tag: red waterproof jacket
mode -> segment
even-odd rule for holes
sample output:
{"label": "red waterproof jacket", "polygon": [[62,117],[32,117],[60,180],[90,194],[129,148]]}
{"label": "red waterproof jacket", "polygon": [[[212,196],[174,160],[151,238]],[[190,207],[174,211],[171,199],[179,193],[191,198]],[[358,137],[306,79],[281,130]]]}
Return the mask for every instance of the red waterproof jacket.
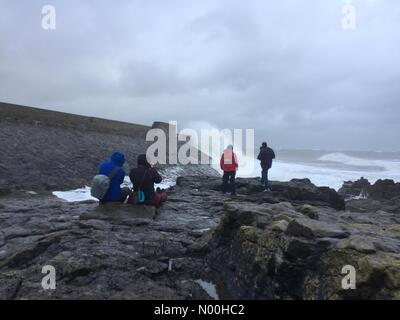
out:
{"label": "red waterproof jacket", "polygon": [[237,156],[236,155],[232,150],[226,149],[222,155],[220,161],[220,168],[225,172],[232,172],[237,170],[238,166]]}

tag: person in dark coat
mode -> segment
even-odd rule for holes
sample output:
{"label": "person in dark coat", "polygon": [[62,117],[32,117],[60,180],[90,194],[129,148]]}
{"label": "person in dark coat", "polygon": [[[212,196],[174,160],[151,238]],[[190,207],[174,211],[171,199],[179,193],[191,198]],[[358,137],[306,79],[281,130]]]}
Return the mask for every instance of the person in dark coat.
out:
{"label": "person in dark coat", "polygon": [[137,160],[137,168],[131,169],[129,176],[131,181],[133,185],[133,189],[135,192],[142,191],[145,197],[145,204],[150,205],[159,206],[166,201],[167,195],[164,191],[155,191],[154,184],[162,183],[162,178],[155,168],[152,167],[148,162],[145,154],[140,154]]}
{"label": "person in dark coat", "polygon": [[257,158],[260,162],[261,168],[262,168],[262,172],[261,183],[264,189],[264,191],[271,191],[269,187],[268,174],[269,169],[272,167],[272,162],[274,158],[275,160],[275,155],[274,151],[270,148],[268,146],[266,142],[263,142],[258,156]]}
{"label": "person in dark coat", "polygon": [[124,182],[125,172],[123,167],[125,162],[125,157],[123,153],[118,151],[113,153],[111,157],[111,161],[101,163],[99,169],[99,174],[110,176],[114,169],[119,168],[119,169],[110,182],[110,186],[107,192],[101,201],[101,203],[114,202],[124,202],[129,194],[131,190],[127,187],[121,188],[121,184]]}

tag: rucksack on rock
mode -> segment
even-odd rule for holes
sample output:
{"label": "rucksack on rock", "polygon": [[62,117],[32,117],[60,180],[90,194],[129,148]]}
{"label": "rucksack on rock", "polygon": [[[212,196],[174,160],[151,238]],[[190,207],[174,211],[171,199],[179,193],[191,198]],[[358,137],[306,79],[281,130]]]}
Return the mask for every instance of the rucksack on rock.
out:
{"label": "rucksack on rock", "polygon": [[106,175],[100,174],[95,176],[92,181],[91,188],[91,195],[101,201],[104,197],[109,189],[111,181],[119,171],[121,167],[115,167],[111,173],[110,175]]}

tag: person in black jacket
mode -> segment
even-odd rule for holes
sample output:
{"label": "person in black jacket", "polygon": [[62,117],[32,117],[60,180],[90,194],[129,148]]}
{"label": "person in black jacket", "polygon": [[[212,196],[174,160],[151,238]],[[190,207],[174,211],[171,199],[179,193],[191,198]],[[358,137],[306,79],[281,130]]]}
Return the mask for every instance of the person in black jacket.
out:
{"label": "person in black jacket", "polygon": [[159,206],[162,202],[166,201],[166,192],[160,192],[154,190],[154,184],[161,183],[162,179],[161,175],[148,162],[145,154],[140,154],[137,160],[137,168],[132,169],[129,176],[131,181],[133,185],[133,189],[135,192],[142,191],[145,197],[145,204],[150,205]]}
{"label": "person in black jacket", "polygon": [[258,156],[257,159],[260,160],[262,171],[261,183],[264,188],[264,191],[271,191],[269,187],[268,175],[268,171],[272,166],[272,160],[275,159],[275,155],[274,151],[270,148],[268,147],[266,142],[263,142]]}

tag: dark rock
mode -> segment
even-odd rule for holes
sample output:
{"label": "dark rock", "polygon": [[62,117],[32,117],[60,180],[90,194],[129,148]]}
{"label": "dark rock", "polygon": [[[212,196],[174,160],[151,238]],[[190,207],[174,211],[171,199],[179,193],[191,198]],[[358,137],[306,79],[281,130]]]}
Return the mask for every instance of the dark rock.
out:
{"label": "dark rock", "polygon": [[392,180],[378,180],[373,185],[368,188],[368,197],[375,200],[389,200],[394,198],[400,196],[400,183],[396,183]]}
{"label": "dark rock", "polygon": [[157,213],[155,207],[151,206],[135,206],[127,204],[127,205],[116,203],[109,203],[111,204],[100,205],[94,210],[83,214],[80,216],[80,220],[103,220],[118,224],[129,225],[133,226],[138,225],[149,224],[149,220],[154,219]]}
{"label": "dark rock", "polygon": [[271,230],[281,232],[286,232],[287,228],[288,228],[289,222],[285,220],[274,221],[270,226]]}
{"label": "dark rock", "polygon": [[8,186],[6,182],[4,179],[0,179],[0,196],[3,196],[8,194],[12,192],[11,191],[9,184]]}
{"label": "dark rock", "polygon": [[331,224],[326,223],[309,219],[301,218],[303,219],[296,219],[290,222],[287,229],[287,234],[297,237],[302,237],[308,239],[330,237],[328,238],[343,238],[348,237],[349,233],[345,231],[337,225]]}
{"label": "dark rock", "polygon": [[188,297],[189,299],[204,300],[211,300],[211,298],[199,284],[192,280],[183,280],[179,282],[178,289],[182,296]]}
{"label": "dark rock", "polygon": [[201,238],[193,243],[189,248],[190,251],[196,254],[202,253],[206,253],[208,251],[209,247],[209,243],[212,238],[213,234],[213,231],[208,231],[210,232],[205,233]]}
{"label": "dark rock", "polygon": [[368,180],[361,177],[360,179],[354,182],[350,181],[348,181],[344,182],[343,186],[339,189],[338,194],[342,196],[343,198],[362,197],[367,197],[368,193],[368,190],[371,185],[369,181]]}
{"label": "dark rock", "polygon": [[351,199],[346,202],[346,208],[348,211],[359,212],[377,212],[381,210],[386,212],[393,213],[400,213],[400,202],[395,200],[385,200],[363,199]]}
{"label": "dark rock", "polygon": [[10,300],[15,299],[16,295],[17,295],[19,290],[20,290],[23,279],[21,277],[18,272],[16,272],[10,271],[12,272],[0,273],[0,299],[3,300]]}
{"label": "dark rock", "polygon": [[360,180],[353,182],[349,181],[344,183],[343,187],[337,192],[345,198],[355,198],[353,197],[367,198],[380,201],[385,200],[394,200],[400,198],[400,183],[396,183],[392,180],[377,180],[372,186],[366,179],[362,178]]}
{"label": "dark rock", "polygon": [[[324,206],[310,205],[297,206],[299,197],[304,197],[304,193],[289,194],[293,191],[293,184],[288,194],[294,206],[289,203],[271,204],[256,204],[249,201],[247,209],[242,198],[228,203],[223,210],[223,216],[211,239],[207,239],[203,247],[207,248],[207,263],[217,272],[216,277],[223,287],[222,292],[229,292],[229,298],[240,299],[396,299],[398,295],[398,283],[400,279],[400,257],[395,253],[400,251],[399,242],[400,237],[399,228],[392,225],[396,218],[393,214],[380,210],[373,213],[349,212],[338,213]],[[362,277],[357,279],[357,286],[362,289],[350,292],[342,290],[339,284],[343,277],[340,270],[346,265],[356,266],[357,274],[362,273]],[[377,272],[382,275],[382,279],[386,278],[394,279],[377,283]],[[294,181],[295,184],[308,184],[308,181]],[[295,206],[300,211],[296,213]]]}
{"label": "dark rock", "polygon": [[[311,183],[309,179],[294,179],[289,182],[271,182],[272,193],[262,193],[262,188],[257,178],[238,178],[236,184],[237,194],[247,196],[241,200],[258,204],[263,203],[276,203],[288,201],[297,204],[308,204],[320,206],[323,205],[329,206],[337,210],[345,210],[345,202],[341,196],[333,189],[326,187],[317,187]],[[192,190],[192,196],[196,192],[202,191],[199,194],[205,190],[208,192],[211,190],[216,191],[221,191],[221,178],[206,176],[199,178],[189,176],[177,178],[177,185],[182,188],[187,188]]]}
{"label": "dark rock", "polygon": [[302,206],[301,211],[302,213],[311,219],[318,220],[319,220],[318,209],[310,205],[306,204]]}
{"label": "dark rock", "polygon": [[294,179],[287,183],[273,183],[272,188],[274,192],[279,192],[285,198],[291,200],[308,202],[312,203],[319,204],[325,203],[337,210],[345,210],[345,203],[342,197],[333,189],[326,187],[317,187],[311,183],[309,179]]}
{"label": "dark rock", "polygon": [[78,225],[82,228],[89,228],[105,231],[110,230],[113,228],[109,224],[103,221],[95,219],[91,219],[87,220],[83,219]]}
{"label": "dark rock", "polygon": [[369,239],[364,237],[356,236],[352,236],[352,237],[340,241],[337,245],[338,248],[343,249],[352,249],[358,251],[362,253],[374,253],[377,251],[373,242]]}
{"label": "dark rock", "polygon": [[[400,217],[396,200],[357,199],[347,201],[347,211],[339,211],[334,191],[314,186],[307,180],[295,180],[288,182],[272,182],[272,193],[259,192],[259,179],[238,179],[238,196],[231,197],[220,192],[221,179],[205,175],[200,177],[193,176],[178,178],[178,184],[170,193],[172,201],[166,203],[158,210],[152,207],[118,204],[99,205],[93,202],[67,203],[43,192],[28,198],[25,192],[6,195],[1,198],[4,207],[0,213],[0,298],[15,299],[211,299],[210,294],[201,279],[217,284],[218,296],[224,299],[399,299],[400,279]],[[57,272],[57,291],[45,291],[40,289],[42,265],[53,265]],[[340,288],[342,267],[350,264],[357,268],[357,290],[345,291]]]}

